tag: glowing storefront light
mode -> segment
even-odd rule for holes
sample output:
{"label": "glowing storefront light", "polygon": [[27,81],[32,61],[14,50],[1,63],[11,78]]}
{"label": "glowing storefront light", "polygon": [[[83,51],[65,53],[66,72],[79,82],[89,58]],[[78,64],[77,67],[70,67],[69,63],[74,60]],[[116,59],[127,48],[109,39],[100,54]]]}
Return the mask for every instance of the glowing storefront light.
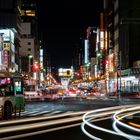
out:
{"label": "glowing storefront light", "polygon": [[43,56],[43,49],[40,49],[40,56]]}
{"label": "glowing storefront light", "polygon": [[109,58],[109,71],[112,72],[114,71],[114,54],[112,54],[114,53],[110,54],[108,58]]}
{"label": "glowing storefront light", "polygon": [[40,76],[40,80],[43,81],[44,79],[43,73],[41,71]]}
{"label": "glowing storefront light", "polygon": [[88,59],[89,53],[88,40],[85,40],[85,57],[84,55],[85,61],[84,60],[85,64],[89,62],[89,57]]}
{"label": "glowing storefront light", "polygon": [[37,80],[37,73],[35,71],[33,74],[33,79],[36,80]]}
{"label": "glowing storefront light", "polygon": [[100,48],[103,49],[104,49],[104,32],[102,31],[100,31]]}
{"label": "glowing storefront light", "polygon": [[98,76],[98,68],[96,64],[94,68],[95,74],[95,78],[99,77]]}
{"label": "glowing storefront light", "polygon": [[14,63],[15,63],[15,53],[14,55],[15,50],[15,46],[12,44],[11,45],[11,49],[12,53],[11,56],[11,62]]}
{"label": "glowing storefront light", "polygon": [[21,10],[21,16],[35,16],[36,14],[35,15],[35,10]]}
{"label": "glowing storefront light", "polygon": [[43,49],[40,49],[40,68],[43,69]]}
{"label": "glowing storefront light", "polygon": [[101,55],[101,53],[99,51],[97,54],[97,57],[100,57]]}
{"label": "glowing storefront light", "polygon": [[105,31],[105,41],[104,39],[105,43],[105,48],[107,51],[107,39],[108,41],[107,35],[107,31]]}
{"label": "glowing storefront light", "polygon": [[121,80],[126,80],[124,81],[133,80],[139,80],[134,76],[131,76],[127,77],[121,77]]}
{"label": "glowing storefront light", "polygon": [[100,50],[99,49],[100,36],[100,30],[101,29],[97,28],[97,32],[96,43],[96,51]]}
{"label": "glowing storefront light", "polygon": [[40,62],[40,67],[43,68],[43,64],[44,63]]}
{"label": "glowing storefront light", "polygon": [[40,61],[43,61],[43,57],[40,57]]}

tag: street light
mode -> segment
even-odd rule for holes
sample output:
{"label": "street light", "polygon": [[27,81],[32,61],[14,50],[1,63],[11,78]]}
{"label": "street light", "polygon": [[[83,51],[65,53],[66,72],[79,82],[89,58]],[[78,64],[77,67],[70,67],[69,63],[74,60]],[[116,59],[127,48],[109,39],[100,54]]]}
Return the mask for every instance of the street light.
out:
{"label": "street light", "polygon": [[29,64],[28,69],[29,67],[28,71],[30,74],[31,70],[31,59],[34,57],[31,55],[27,56],[29,57]]}

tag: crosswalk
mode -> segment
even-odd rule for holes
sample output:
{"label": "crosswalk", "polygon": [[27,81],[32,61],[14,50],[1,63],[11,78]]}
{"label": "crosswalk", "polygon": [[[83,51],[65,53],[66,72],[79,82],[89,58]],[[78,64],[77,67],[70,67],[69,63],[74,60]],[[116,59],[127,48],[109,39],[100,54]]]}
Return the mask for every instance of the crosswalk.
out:
{"label": "crosswalk", "polygon": [[[20,113],[20,116],[23,117],[33,117],[46,116],[51,116],[61,114],[70,113],[74,111],[58,111],[60,110],[56,111],[42,111],[36,110],[34,111],[25,111]],[[19,116],[19,113],[16,113],[16,116]]]}

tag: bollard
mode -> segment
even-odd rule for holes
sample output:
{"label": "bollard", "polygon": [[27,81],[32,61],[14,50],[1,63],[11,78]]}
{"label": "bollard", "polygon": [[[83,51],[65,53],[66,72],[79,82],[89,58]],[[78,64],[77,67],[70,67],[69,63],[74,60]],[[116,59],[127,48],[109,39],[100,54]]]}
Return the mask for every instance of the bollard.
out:
{"label": "bollard", "polygon": [[2,110],[1,108],[2,113],[1,111],[2,115],[2,120],[4,120],[4,108],[5,107],[1,106]]}
{"label": "bollard", "polygon": [[21,105],[20,103],[19,114],[19,119],[21,116]]}
{"label": "bollard", "polygon": [[15,110],[14,115],[15,120],[16,118],[16,105],[14,109]]}

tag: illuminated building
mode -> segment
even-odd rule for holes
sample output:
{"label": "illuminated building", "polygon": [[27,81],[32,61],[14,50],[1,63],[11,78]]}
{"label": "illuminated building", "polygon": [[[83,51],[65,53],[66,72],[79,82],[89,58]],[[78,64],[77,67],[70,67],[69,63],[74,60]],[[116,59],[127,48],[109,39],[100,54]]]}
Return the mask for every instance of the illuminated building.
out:
{"label": "illuminated building", "polygon": [[3,61],[1,64],[3,65],[1,68],[1,70],[5,69],[13,72],[18,71],[19,71],[20,64],[19,59],[19,46],[20,48],[19,39],[19,35],[20,19],[20,9],[21,5],[20,0],[17,1],[13,0],[1,0],[0,3],[0,32],[2,36],[3,40],[2,43],[1,47],[2,46],[1,54],[3,54],[1,57]]}
{"label": "illuminated building", "polygon": [[65,88],[68,87],[69,83],[70,80],[73,74],[73,70],[72,69],[60,68],[58,70],[58,76],[60,77],[62,86]]}
{"label": "illuminated building", "polygon": [[[123,95],[123,93],[129,92],[134,92],[132,89],[136,89],[138,93],[139,91],[140,81],[139,77],[140,73],[140,52],[139,46],[140,42],[139,38],[140,26],[140,8],[139,10],[140,1],[136,0],[130,1],[132,0],[104,0],[104,13],[103,11],[104,19],[104,33],[108,35],[103,37],[107,37],[107,42],[104,42],[108,45],[104,45],[105,49],[107,50],[106,53],[106,57],[107,57],[109,61],[108,66],[105,72],[107,76],[108,82],[108,88],[107,86],[108,93],[114,93],[112,92]],[[135,76],[132,78],[130,77]]]}
{"label": "illuminated building", "polygon": [[[21,0],[21,14],[20,16],[22,20],[21,27],[21,32],[20,43],[21,47],[19,51],[21,59],[21,72],[23,73],[27,73],[29,68],[27,67],[32,67],[33,63],[37,61],[38,63],[39,61],[39,53],[40,43],[38,39],[38,27],[36,3],[32,0],[28,1],[29,0]],[[33,56],[30,62],[30,65],[26,65],[29,63],[29,57],[30,55]],[[32,72],[32,69],[31,70]]]}
{"label": "illuminated building", "polygon": [[[72,58],[72,62],[73,70],[74,71],[73,74],[74,74],[73,77],[74,79],[81,78],[84,73],[84,66],[83,68],[84,64],[84,39],[82,38],[80,38],[79,45],[78,44],[74,45],[73,49],[72,53],[73,52]],[[76,73],[79,73],[79,76],[77,77]]]}
{"label": "illuminated building", "polygon": [[93,27],[91,27],[89,26],[86,31],[86,37],[88,41],[88,49],[86,51],[88,52],[87,56],[88,54],[87,58],[88,56],[89,62],[84,64],[87,64],[85,65],[90,64],[88,68],[88,71],[87,71],[89,74],[88,79],[91,75],[92,78],[95,78],[95,74],[96,60],[96,44],[97,32],[97,28]]}

